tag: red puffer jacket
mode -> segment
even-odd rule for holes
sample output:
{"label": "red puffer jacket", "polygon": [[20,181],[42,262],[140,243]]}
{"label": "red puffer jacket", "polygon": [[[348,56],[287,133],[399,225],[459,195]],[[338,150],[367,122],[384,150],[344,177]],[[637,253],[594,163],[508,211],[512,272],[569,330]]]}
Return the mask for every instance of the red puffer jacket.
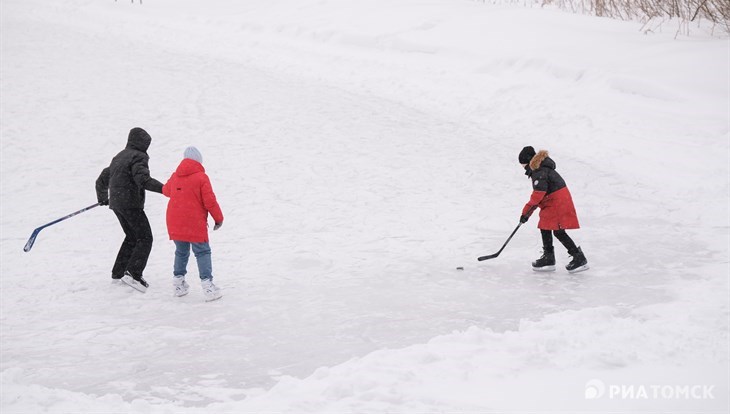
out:
{"label": "red puffer jacket", "polygon": [[555,230],[578,229],[580,226],[570,191],[568,189],[562,177],[555,170],[557,165],[548,155],[547,151],[541,150],[531,160],[527,173],[533,183],[533,192],[528,203],[523,207],[522,215],[531,214],[535,207],[540,207],[538,228],[544,230]]}
{"label": "red puffer jacket", "polygon": [[207,218],[209,212],[215,223],[222,223],[224,218],[208,177],[202,164],[194,160],[186,158],[180,164],[177,169],[163,187],[162,193],[170,198],[167,209],[166,219],[169,236],[171,240],[192,242],[208,242]]}

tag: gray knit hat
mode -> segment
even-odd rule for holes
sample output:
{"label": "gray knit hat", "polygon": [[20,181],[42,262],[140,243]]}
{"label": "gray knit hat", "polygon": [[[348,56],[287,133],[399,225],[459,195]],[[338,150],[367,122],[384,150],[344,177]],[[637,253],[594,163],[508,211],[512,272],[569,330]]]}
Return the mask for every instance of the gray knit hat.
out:
{"label": "gray knit hat", "polygon": [[190,146],[185,149],[184,154],[184,158],[188,158],[196,161],[202,164],[203,160],[202,154],[200,152],[197,148],[193,146]]}

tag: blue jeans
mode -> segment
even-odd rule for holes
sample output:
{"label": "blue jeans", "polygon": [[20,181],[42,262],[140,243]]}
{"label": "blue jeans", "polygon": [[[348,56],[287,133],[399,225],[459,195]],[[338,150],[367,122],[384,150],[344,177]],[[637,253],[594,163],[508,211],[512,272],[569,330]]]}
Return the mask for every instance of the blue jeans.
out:
{"label": "blue jeans", "polygon": [[201,280],[212,280],[212,269],[211,250],[208,242],[199,243],[179,241],[174,241],[176,246],[174,268],[173,272],[175,277],[182,277],[186,275],[191,246],[196,259]]}

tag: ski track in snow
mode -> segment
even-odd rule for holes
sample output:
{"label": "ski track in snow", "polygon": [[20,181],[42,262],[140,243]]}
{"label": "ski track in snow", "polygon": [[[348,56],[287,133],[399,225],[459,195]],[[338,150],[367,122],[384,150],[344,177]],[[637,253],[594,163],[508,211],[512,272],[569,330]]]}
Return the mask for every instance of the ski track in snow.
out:
{"label": "ski track in snow", "polygon": [[[231,55],[193,53],[150,40],[95,29],[31,16],[37,2],[23,7],[12,3],[14,15],[3,12],[2,113],[2,371],[17,369],[24,382],[94,395],[119,394],[126,400],[179,401],[191,407],[242,399],[256,388],[269,388],[285,375],[306,377],[319,367],[336,365],[375,351],[423,343],[438,335],[475,326],[502,332],[518,329],[521,320],[536,320],[562,311],[611,306],[622,312],[673,300],[672,282],[707,278],[692,263],[727,262],[727,164],[727,144],[716,153],[706,147],[722,135],[722,117],[712,113],[692,143],[683,141],[689,130],[673,119],[681,95],[658,86],[618,77],[590,84],[606,98],[602,107],[576,93],[571,85],[597,74],[536,59],[495,61],[474,69],[473,80],[488,91],[488,99],[455,102],[430,100],[443,92],[437,84],[420,92],[406,77],[392,86],[404,99],[389,94],[385,85],[352,82],[333,69],[331,80],[283,65],[273,70]],[[203,303],[193,258],[189,266],[190,295],[172,298],[171,274],[174,246],[166,237],[164,196],[148,193],[146,208],[156,240],[145,276],[152,287],[144,296],[110,282],[108,273],[123,235],[112,213],[101,207],[42,231],[30,254],[20,250],[34,227],[93,203],[96,175],[125,144],[126,132],[133,126],[145,127],[152,136],[151,175],[164,182],[177,165],[187,144],[199,147],[226,219],[222,230],[211,234],[215,281],[225,292],[222,301]],[[585,229],[571,234],[584,248],[593,268],[587,273],[567,275],[564,249],[557,247],[559,272],[535,275],[528,266],[540,250],[535,218],[525,225],[499,259],[477,264],[475,257],[496,251],[512,229],[530,189],[514,159],[520,147],[537,140],[550,148],[573,193]],[[382,40],[376,46],[436,54],[440,47]],[[370,38],[335,36],[339,44],[374,47]],[[666,173],[655,171],[668,161],[681,171],[665,189]],[[625,102],[661,108],[657,113],[620,111]],[[354,56],[322,61],[345,67],[363,63]],[[534,81],[516,81],[514,71],[539,72]],[[321,32],[315,40],[332,42],[333,35]],[[274,54],[287,50],[256,49],[251,53]],[[544,135],[562,136],[555,144]]]}

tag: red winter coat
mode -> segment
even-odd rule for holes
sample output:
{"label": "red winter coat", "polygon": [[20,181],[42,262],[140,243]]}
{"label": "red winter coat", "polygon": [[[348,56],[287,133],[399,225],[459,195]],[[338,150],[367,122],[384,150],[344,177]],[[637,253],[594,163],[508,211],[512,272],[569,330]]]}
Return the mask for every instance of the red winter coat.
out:
{"label": "red winter coat", "polygon": [[222,223],[224,218],[208,177],[202,164],[194,160],[186,158],[180,164],[177,169],[163,187],[162,193],[170,198],[167,209],[166,219],[169,236],[171,240],[192,242],[208,242],[207,218],[209,212],[215,223]]}
{"label": "red winter coat", "polygon": [[527,173],[533,183],[533,192],[530,199],[523,209],[522,215],[528,214],[533,207],[540,207],[538,228],[544,230],[555,230],[576,229],[580,227],[571,195],[563,179],[555,170],[556,166],[554,161],[548,157],[547,151],[539,151],[532,159],[528,168]]}

